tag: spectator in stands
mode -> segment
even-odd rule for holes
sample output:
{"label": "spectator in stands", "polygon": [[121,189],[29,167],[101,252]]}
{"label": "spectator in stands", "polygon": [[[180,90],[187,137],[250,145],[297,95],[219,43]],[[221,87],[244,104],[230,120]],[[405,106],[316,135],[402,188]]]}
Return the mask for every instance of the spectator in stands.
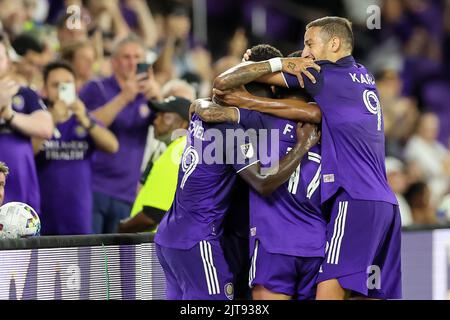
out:
{"label": "spectator in stands", "polygon": [[[172,204],[176,189],[178,178],[178,170],[181,159],[186,143],[186,135],[181,136],[169,143],[167,148],[157,160],[152,165],[143,187],[140,191],[135,202],[131,213],[131,217],[125,220],[121,221],[119,228],[120,232],[139,232],[148,231],[155,228]],[[189,108],[191,101],[183,98],[171,96],[165,99],[162,103],[154,102],[151,103],[152,108],[159,111],[156,117],[154,124],[156,138],[163,137],[170,137],[176,129],[188,129],[189,117]]]}
{"label": "spectator in stands", "polygon": [[405,150],[405,158],[407,161],[414,162],[418,165],[424,174],[426,181],[430,188],[431,194],[431,201],[433,205],[437,205],[447,191],[448,187],[448,182],[450,178],[450,155],[445,146],[438,142],[437,138],[439,131],[439,120],[435,114],[431,113],[425,113],[420,118],[418,126],[415,135],[409,140]]}
{"label": "spectator in stands", "polygon": [[57,36],[59,43],[60,47],[63,48],[68,45],[77,42],[82,42],[88,40],[88,31],[86,21],[86,19],[80,19],[78,24],[74,22],[71,14],[64,14],[58,18],[57,25],[56,24],[57,30]]}
{"label": "spectator in stands", "polygon": [[390,186],[394,192],[398,201],[400,209],[402,226],[408,226],[413,223],[411,209],[403,195],[408,187],[408,183],[407,178],[405,174],[405,170],[404,165],[400,160],[393,157],[387,157],[385,163],[386,161],[386,170],[387,174],[388,182]]}
{"label": "spectator in stands", "polygon": [[29,85],[40,89],[42,86],[42,69],[49,61],[49,56],[44,47],[37,39],[30,35],[22,34],[13,40],[11,44],[17,54],[21,57],[20,61],[16,64],[18,73],[24,77]]}
{"label": "spectator in stands", "polygon": [[146,0],[122,0],[120,6],[121,12],[130,29],[137,34],[142,38],[144,43],[146,47],[151,48],[156,45],[158,36],[155,22],[151,11],[148,5]]}
{"label": "spectator in stands", "polygon": [[[151,127],[148,133],[144,155],[141,170],[145,173],[141,177],[139,189],[142,186],[154,161],[164,152],[168,144],[171,143],[170,136],[155,138],[153,126]],[[163,98],[167,98],[171,96],[181,97],[190,101],[194,101],[197,97],[195,88],[184,80],[176,79],[172,79],[164,85],[157,96],[151,101],[162,101]]]}
{"label": "spectator in stands", "polygon": [[35,210],[40,211],[40,197],[39,188],[31,141],[31,137],[46,139],[52,137],[53,125],[51,117],[42,101],[34,91],[27,87],[21,87],[7,79],[10,72],[10,62],[5,44],[0,41],[0,154],[0,161],[8,163],[10,170],[13,174],[10,176],[6,190],[5,202],[18,201],[26,203],[33,207]]}
{"label": "spectator in stands", "polygon": [[[90,117],[82,101],[75,96],[75,73],[69,64],[57,60],[47,65],[44,70],[44,92],[45,100],[56,126],[53,137],[45,142],[41,141],[35,142],[36,146],[40,147],[36,156],[37,167],[41,193],[41,205],[42,235],[65,235],[88,234],[92,233],[92,186],[90,161],[94,149],[98,149],[108,153],[115,153],[118,149],[118,142],[116,138],[108,129],[104,128]],[[67,101],[68,97],[61,90],[61,85],[72,87],[73,101]]]}
{"label": "spectator in stands", "polygon": [[411,209],[413,221],[413,224],[418,226],[427,225],[437,225],[438,223],[436,212],[430,201],[430,190],[425,182],[418,182],[411,185],[405,193],[405,197]]}
{"label": "spectator in stands", "polygon": [[76,85],[77,91],[78,93],[86,83],[94,78],[94,67],[97,59],[95,49],[92,44],[92,43],[88,41],[78,42],[66,46],[62,49],[61,54],[61,58],[71,63],[72,66],[75,73],[76,81]]}
{"label": "spectator in stands", "polygon": [[100,30],[105,40],[109,39],[113,42],[124,38],[131,32],[120,10],[119,1],[117,0],[87,0],[86,5],[92,19],[92,23],[96,29]]}
{"label": "spectator in stands", "polygon": [[376,76],[377,82],[377,86],[384,117],[384,127],[386,139],[387,154],[399,158],[403,156],[402,152],[405,144],[413,132],[419,115],[417,104],[412,98],[401,96],[402,82],[397,72],[393,70],[384,70]]}
{"label": "spectator in stands", "polygon": [[160,73],[165,75],[165,79],[166,81],[174,77],[180,77],[190,70],[189,59],[189,35],[191,24],[188,7],[170,0],[166,6],[164,21],[164,42],[162,46],[160,57],[156,63],[156,67]]}
{"label": "spectator in stands", "polygon": [[5,191],[6,179],[9,173],[9,169],[4,162],[0,162],[0,206],[2,206],[5,194]]}
{"label": "spectator in stands", "polygon": [[14,38],[23,32],[25,23],[27,19],[27,15],[24,9],[23,1],[14,1],[2,0],[0,3],[0,20],[2,24],[2,29],[7,32],[10,37]]}
{"label": "spectator in stands", "polygon": [[146,102],[154,96],[154,88],[150,80],[150,73],[136,75],[138,63],[144,61],[144,48],[138,37],[131,35],[118,43],[113,51],[112,64],[114,74],[110,77],[91,81],[80,91],[80,97],[93,116],[109,128],[118,138],[120,145],[119,151],[113,155],[97,151],[92,164],[94,200],[93,211],[93,232],[98,233],[111,233],[116,231],[120,220],[129,216],[136,193],[148,130],[153,121],[154,117]]}

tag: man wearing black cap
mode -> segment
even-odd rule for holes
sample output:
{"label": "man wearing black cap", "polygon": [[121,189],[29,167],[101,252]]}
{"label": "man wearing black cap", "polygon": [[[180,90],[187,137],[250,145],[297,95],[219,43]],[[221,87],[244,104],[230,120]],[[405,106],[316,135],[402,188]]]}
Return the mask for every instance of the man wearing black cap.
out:
{"label": "man wearing black cap", "polygon": [[150,101],[148,105],[158,113],[154,121],[155,137],[168,145],[165,151],[149,168],[145,182],[137,197],[132,209],[131,217],[120,222],[119,227],[119,231],[124,233],[133,232],[141,232],[154,229],[172,204],[177,184],[179,163],[186,144],[186,135],[172,141],[171,138],[173,132],[178,129],[187,129],[189,122],[189,107],[191,102],[189,100],[179,97],[170,96],[161,102]]}

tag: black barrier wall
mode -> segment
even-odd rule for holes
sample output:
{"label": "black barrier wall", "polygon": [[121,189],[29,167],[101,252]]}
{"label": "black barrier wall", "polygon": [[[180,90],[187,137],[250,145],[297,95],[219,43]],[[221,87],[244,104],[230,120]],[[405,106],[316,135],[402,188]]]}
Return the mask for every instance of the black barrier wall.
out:
{"label": "black barrier wall", "polygon": [[164,275],[156,256],[152,234],[124,234],[77,236],[62,236],[40,237],[24,239],[0,240],[0,299],[35,299],[106,300],[110,299],[121,300],[134,300],[165,299],[165,284]]}

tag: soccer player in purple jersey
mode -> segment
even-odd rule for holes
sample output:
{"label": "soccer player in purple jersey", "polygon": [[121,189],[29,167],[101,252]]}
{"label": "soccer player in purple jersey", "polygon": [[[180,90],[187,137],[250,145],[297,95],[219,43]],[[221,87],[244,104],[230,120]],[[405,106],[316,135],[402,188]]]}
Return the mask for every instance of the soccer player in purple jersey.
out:
{"label": "soccer player in purple jersey", "polygon": [[[352,58],[353,38],[351,24],[347,19],[336,17],[326,17],[314,21],[307,25],[303,58],[276,59],[237,67],[214,84],[219,90],[226,90],[256,80],[263,82],[292,88],[301,86],[305,88],[320,106],[322,113],[322,163],[321,200],[330,220],[327,230],[327,252],[318,280],[317,299],[343,299],[352,295],[378,299],[401,299],[401,260],[400,256],[401,224],[397,201],[387,182],[384,161],[384,140],[382,112],[373,76]],[[290,101],[284,101],[283,113],[278,115],[301,121],[305,108]],[[229,102],[223,95],[222,100]]]}
{"label": "soccer player in purple jersey", "polygon": [[236,173],[254,189],[263,194],[269,194],[288,179],[298,166],[301,159],[318,140],[319,135],[315,126],[297,124],[297,142],[278,165],[262,174],[260,170],[260,164],[256,157],[254,143],[244,131],[241,125],[234,123],[209,124],[202,121],[197,114],[193,114],[190,124],[187,144],[180,165],[178,185],[173,204],[160,223],[155,239],[157,246],[157,255],[165,273],[168,299],[233,299],[233,290],[232,275],[220,244],[223,228],[224,216],[229,207],[231,192],[236,179]]}
{"label": "soccer player in purple jersey", "polygon": [[[253,288],[253,298],[257,300],[266,299],[314,299],[317,275],[325,253],[326,235],[326,221],[320,211],[320,146],[316,145],[301,159],[301,164],[286,183],[278,188],[272,195],[264,197],[251,190],[250,201],[252,263],[250,271],[250,284]],[[269,161],[276,161],[295,145],[295,138],[292,132],[296,122],[286,120],[263,113],[241,109],[227,108],[212,104],[207,108],[196,108],[196,112],[206,121],[225,121],[238,122],[248,129],[266,129],[268,133],[268,140],[279,144],[278,152],[267,154]],[[282,56],[278,50],[268,45],[259,45],[252,48],[251,61],[259,61]],[[276,88],[277,96],[305,101],[312,100],[304,90],[283,90]],[[245,87],[254,94],[263,97],[272,97],[273,93],[270,86],[250,82]],[[273,131],[277,132],[277,141],[273,141]],[[264,150],[259,150],[259,156],[265,158]],[[320,121],[320,111],[314,120]]]}

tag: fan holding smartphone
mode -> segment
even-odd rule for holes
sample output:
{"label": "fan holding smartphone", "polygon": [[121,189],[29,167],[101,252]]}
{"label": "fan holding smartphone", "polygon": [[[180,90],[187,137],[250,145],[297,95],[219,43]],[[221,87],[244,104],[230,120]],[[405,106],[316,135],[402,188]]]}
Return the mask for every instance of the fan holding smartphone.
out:
{"label": "fan holding smartphone", "polygon": [[154,78],[154,76],[151,64],[142,62],[137,64],[136,71],[136,75],[140,92],[143,93],[148,100],[154,100],[152,99],[160,100],[162,99],[161,94],[161,89],[158,83]]}

